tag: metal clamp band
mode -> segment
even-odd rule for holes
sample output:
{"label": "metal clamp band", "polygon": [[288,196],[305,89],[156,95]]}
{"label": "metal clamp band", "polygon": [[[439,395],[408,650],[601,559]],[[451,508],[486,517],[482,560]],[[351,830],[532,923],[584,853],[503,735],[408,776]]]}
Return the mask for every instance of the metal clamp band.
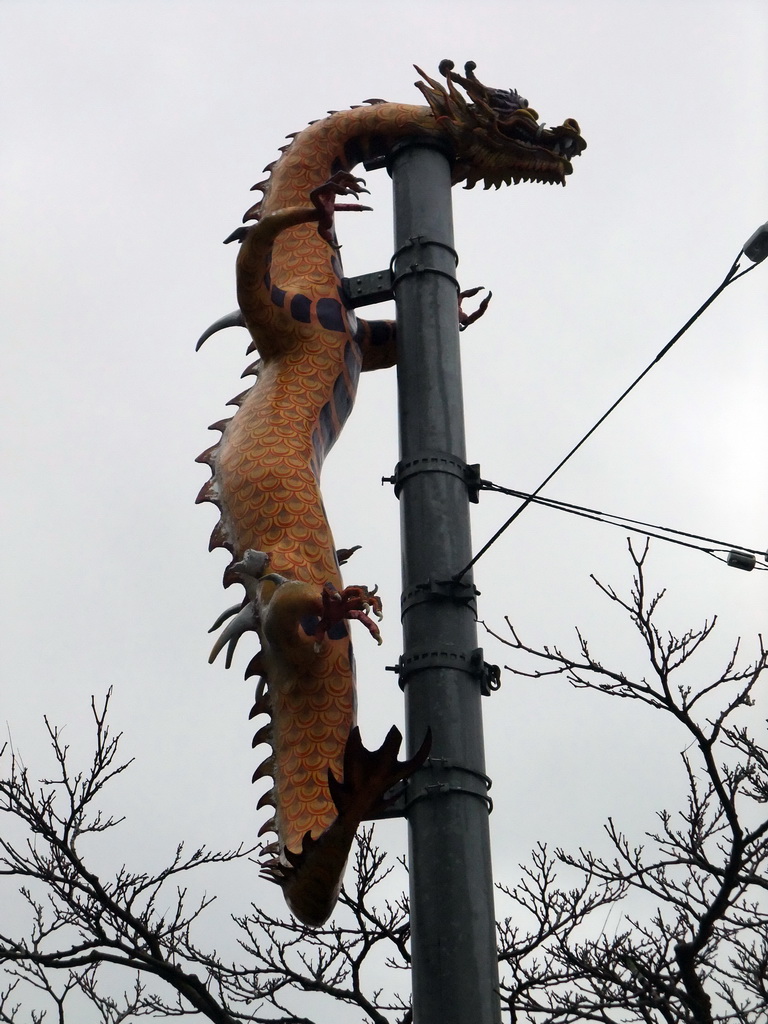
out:
{"label": "metal clamp band", "polygon": [[475,599],[480,593],[473,584],[462,579],[439,581],[430,579],[424,582],[416,584],[403,592],[401,599],[401,619],[412,606],[429,601],[446,600],[465,605],[476,611]]}
{"label": "metal clamp band", "polygon": [[489,815],[493,810],[493,800],[489,796],[467,788],[459,786],[454,786],[447,783],[440,783],[426,787],[425,790],[415,796],[404,804],[401,814],[407,816],[408,811],[414,804],[420,800],[432,798],[447,793],[455,792],[470,795],[480,799],[486,804]]}
{"label": "metal clamp band", "polygon": [[[428,758],[422,770],[432,769],[434,778],[435,770],[460,772],[481,781],[485,788],[484,793],[466,786],[462,786],[451,782],[437,781],[425,784],[421,790],[409,799],[406,791],[406,799],[403,806],[403,813],[407,815],[408,809],[420,800],[433,798],[450,793],[461,793],[481,799],[487,805],[489,815],[493,809],[493,800],[487,795],[492,785],[492,780],[485,774],[476,770],[444,758]],[[413,785],[413,781],[409,779],[409,790]]]}
{"label": "metal clamp band", "polygon": [[468,500],[473,503],[479,503],[479,492],[482,483],[479,464],[468,464],[456,456],[446,452],[429,450],[406,462],[398,462],[392,477],[382,477],[382,483],[393,483],[395,495],[399,498],[403,483],[408,479],[421,473],[430,472],[438,472],[457,477],[468,487]]}
{"label": "metal clamp band", "polygon": [[[459,257],[455,250],[450,246],[440,241],[427,239],[422,236],[413,236],[395,252],[390,261],[390,269],[392,288],[394,292],[398,283],[406,277],[416,274],[431,273],[445,277],[453,283],[458,293],[461,290],[456,276],[440,268],[423,265],[421,261],[422,257],[421,253],[422,249],[428,246],[443,249],[450,253],[454,260],[454,266],[458,265]],[[396,273],[395,264],[399,257],[411,250],[415,250],[414,262],[410,263],[407,269]]]}
{"label": "metal clamp band", "polygon": [[489,696],[501,687],[500,667],[485,662],[482,648],[477,648],[469,652],[465,651],[424,649],[410,651],[408,655],[401,655],[396,666],[386,666],[386,670],[395,672],[399,677],[399,686],[403,691],[410,676],[420,671],[436,668],[445,668],[465,672],[480,681],[482,696]]}
{"label": "metal clamp band", "polygon": [[399,256],[411,249],[419,250],[425,246],[433,246],[444,249],[450,253],[454,260],[454,265],[458,267],[459,259],[457,251],[446,243],[436,240],[431,240],[427,239],[422,235],[410,236],[406,243],[396,250],[390,261],[390,270],[393,271],[395,262]]}
{"label": "metal clamp band", "polygon": [[397,784],[388,791],[386,807],[379,809],[366,820],[376,820],[406,816],[410,807],[420,800],[434,798],[451,792],[462,793],[479,798],[486,804],[489,815],[493,810],[493,800],[487,795],[492,786],[492,780],[485,774],[444,758],[428,758],[421,770],[432,769],[432,776],[436,775],[435,769],[446,771],[451,770],[461,772],[481,781],[485,787],[485,793],[466,787],[447,782],[437,781],[425,784],[420,792],[409,798],[408,793],[413,784],[414,776]]}

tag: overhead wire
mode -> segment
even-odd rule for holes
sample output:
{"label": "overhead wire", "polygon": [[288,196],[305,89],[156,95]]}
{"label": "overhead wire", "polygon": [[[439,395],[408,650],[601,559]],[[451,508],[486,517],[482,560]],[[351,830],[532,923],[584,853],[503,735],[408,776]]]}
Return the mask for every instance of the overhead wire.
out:
{"label": "overhead wire", "polygon": [[[757,556],[768,559],[768,554],[764,549],[751,548],[745,545],[728,542],[682,530],[650,523],[582,506],[552,498],[533,495],[482,479],[477,482],[480,489],[503,494],[521,499],[602,523],[619,527],[657,539],[663,540],[707,553],[720,559],[719,551],[727,556],[732,550]],[[764,565],[755,564],[754,568],[768,571],[768,564]]]}
{"label": "overhead wire", "polygon": [[[730,284],[755,268],[766,255],[761,251],[758,260],[739,272],[739,262],[761,231],[765,235],[768,224],[764,226],[750,238],[733,263],[726,276],[721,283],[644,369],[545,478],[534,491],[529,494],[515,511],[461,570],[452,577],[458,582],[490,548],[523,512],[539,495],[543,489],[592,435],[607,418],[669,351],[680,338],[725,289]],[[766,248],[761,235],[760,241],[762,248]],[[752,255],[748,253],[748,259],[754,259]]]}

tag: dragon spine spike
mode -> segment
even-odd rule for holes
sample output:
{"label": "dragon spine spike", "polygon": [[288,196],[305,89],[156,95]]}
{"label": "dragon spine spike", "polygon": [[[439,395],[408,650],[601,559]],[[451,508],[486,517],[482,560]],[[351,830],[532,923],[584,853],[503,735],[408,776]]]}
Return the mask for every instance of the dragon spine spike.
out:
{"label": "dragon spine spike", "polygon": [[219,497],[215,482],[212,477],[201,488],[195,500],[195,504],[209,502],[219,505]]}
{"label": "dragon spine spike", "polygon": [[228,425],[233,417],[228,417],[228,418],[220,420],[208,426],[208,430],[215,430],[219,431],[223,433],[226,429]]}
{"label": "dragon spine spike", "polygon": [[386,792],[418,766],[426,748],[408,761],[398,761],[399,734],[390,733],[379,751],[366,751],[355,728],[354,664],[350,639],[356,618],[378,635],[367,613],[379,610],[378,598],[364,587],[344,587],[338,566],[356,549],[336,549],[319,489],[323,461],[351,412],[361,371],[392,366],[397,358],[394,325],[358,319],[343,299],[343,273],[335,230],[337,212],[366,209],[357,202],[365,183],[352,173],[357,164],[385,160],[399,139],[416,136],[441,140],[453,152],[452,181],[471,189],[481,181],[487,189],[525,180],[564,184],[585,144],[573,119],[548,129],[515,90],[488,89],[476,76],[474,62],[466,62],[462,77],[447,60],[440,63],[441,82],[416,67],[426,105],[390,103],[375,97],[349,110],[334,112],[289,137],[278,158],[265,167],[266,178],[252,187],[263,195],[244,215],[250,225],[237,228],[227,241],[237,241],[237,311],[212,325],[198,344],[224,326],[245,325],[251,335],[247,353],[259,353],[242,375],[256,378],[254,385],[230,401],[236,414],[213,425],[221,439],[196,460],[209,465],[213,474],[197,498],[218,505],[222,514],[209,547],[225,547],[233,556],[223,583],[244,586],[245,600],[219,618],[222,629],[212,655],[226,648],[228,664],[243,632],[256,630],[262,647],[245,672],[261,679],[251,715],[266,713],[270,721],[256,733],[253,744],[268,743],[272,750],[253,777],[271,776],[274,787],[260,799],[267,805],[274,794],[275,814],[261,831],[276,831],[278,840],[263,848],[263,874],[280,885],[290,908],[306,924],[319,925],[331,914],[356,826],[386,805]]}
{"label": "dragon spine spike", "polygon": [[225,548],[234,554],[232,542],[227,535],[224,526],[220,520],[214,527],[211,534],[209,542],[209,552],[219,547]]}
{"label": "dragon spine spike", "polygon": [[253,705],[249,714],[249,721],[261,714],[270,714],[270,704],[267,692],[265,691]]}
{"label": "dragon spine spike", "polygon": [[260,837],[269,832],[277,832],[276,820],[274,816],[265,821],[258,831],[257,836]]}
{"label": "dragon spine spike", "polygon": [[253,737],[252,748],[254,748],[263,743],[268,743],[271,747],[274,737],[274,731],[272,720],[259,729]]}
{"label": "dragon spine spike", "polygon": [[263,676],[263,662],[258,653],[248,664],[244,673],[244,679],[247,679],[259,676]]}
{"label": "dragon spine spike", "polygon": [[208,465],[213,469],[215,462],[216,454],[219,447],[218,441],[216,444],[207,449],[195,459],[196,462]]}
{"label": "dragon spine spike", "polygon": [[257,221],[261,219],[262,199],[248,209],[243,216],[243,223],[246,223],[250,221]]}
{"label": "dragon spine spike", "polygon": [[235,406],[239,407],[241,406],[252,389],[253,388],[248,388],[230,400],[226,404],[229,406]]}
{"label": "dragon spine spike", "polygon": [[[248,376],[253,376],[258,377],[261,367],[261,359],[257,359],[246,367],[242,373],[241,378]],[[247,394],[249,392],[244,392],[243,395]]]}
{"label": "dragon spine spike", "polygon": [[252,778],[252,782],[255,782],[264,777],[274,778],[275,764],[275,760],[274,755],[270,755],[262,762],[254,772]]}
{"label": "dragon spine spike", "polygon": [[266,806],[272,807],[274,809],[276,805],[277,794],[275,788],[273,787],[262,794],[257,803],[257,810],[259,810]]}

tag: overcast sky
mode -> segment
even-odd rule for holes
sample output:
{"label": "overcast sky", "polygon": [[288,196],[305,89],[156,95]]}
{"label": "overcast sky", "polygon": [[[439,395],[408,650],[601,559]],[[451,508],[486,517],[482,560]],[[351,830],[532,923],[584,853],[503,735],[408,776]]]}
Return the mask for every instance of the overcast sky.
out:
{"label": "overcast sky", "polygon": [[[413,62],[434,74],[441,59],[474,60],[484,83],[519,89],[549,125],[575,116],[589,145],[565,188],[526,184],[498,192],[456,192],[455,219],[462,285],[493,288],[488,315],[462,336],[469,457],[487,479],[531,491],[720,282],[748,236],[768,217],[768,10],[762,0],[631,2],[333,2],[48,2],[0,0],[0,166],[3,424],[1,718],[31,768],[45,773],[42,713],[67,726],[75,748],[87,741],[89,696],[114,688],[114,722],[138,764],[114,788],[127,819],[114,855],[159,863],[181,838],[223,846],[252,840],[262,820],[248,780],[259,759],[250,749],[252,684],[242,682],[247,643],[230,671],[207,665],[209,624],[233,598],[219,586],[226,554],[206,552],[215,509],[193,503],[208,471],[193,460],[211,441],[206,429],[241,388],[245,335],[227,331],[194,354],[195,339],[210,322],[234,307],[234,250],[221,244],[254,199],[250,189],[287,135],[326,112],[375,96],[418,103]],[[761,267],[727,291],[546,489],[549,496],[751,547],[768,548],[767,404],[768,267]],[[523,684],[506,673],[501,691],[487,701],[487,764],[494,783],[493,839],[495,876],[510,882],[534,841],[599,845],[601,823],[611,814],[639,839],[668,795],[685,739],[640,707],[609,703],[556,682]],[[578,624],[607,664],[639,666],[633,629],[597,595],[589,574],[628,588],[631,574],[623,531],[532,507],[477,565],[481,617],[500,629],[506,613],[530,642],[571,644]],[[398,512],[393,492],[379,483],[398,459],[393,371],[363,379],[356,408],[326,466],[323,491],[337,543],[364,545],[345,574],[349,582],[378,583],[385,601],[384,648],[357,637],[360,719],[366,744],[378,745],[391,722],[402,724],[402,699],[390,666],[400,654]],[[683,630],[718,612],[721,625],[701,668],[716,669],[733,640],[765,629],[768,574],[740,572],[700,553],[658,542],[648,560],[651,584],[669,589],[664,625]],[[368,176],[375,212],[339,221],[347,273],[381,270],[392,255],[390,182],[383,170]],[[472,513],[475,544],[483,543],[515,506],[491,494]],[[251,867],[222,894],[228,907],[275,898]],[[396,821],[380,831],[394,850],[403,846],[405,825]],[[481,636],[487,661],[509,661],[502,647]]]}

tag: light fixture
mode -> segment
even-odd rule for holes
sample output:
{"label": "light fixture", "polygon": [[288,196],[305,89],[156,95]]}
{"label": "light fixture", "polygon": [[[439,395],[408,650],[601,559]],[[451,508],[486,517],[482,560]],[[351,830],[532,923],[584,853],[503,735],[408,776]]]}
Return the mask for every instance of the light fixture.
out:
{"label": "light fixture", "polygon": [[755,264],[762,262],[768,255],[768,221],[753,233],[743,247],[743,253]]}

